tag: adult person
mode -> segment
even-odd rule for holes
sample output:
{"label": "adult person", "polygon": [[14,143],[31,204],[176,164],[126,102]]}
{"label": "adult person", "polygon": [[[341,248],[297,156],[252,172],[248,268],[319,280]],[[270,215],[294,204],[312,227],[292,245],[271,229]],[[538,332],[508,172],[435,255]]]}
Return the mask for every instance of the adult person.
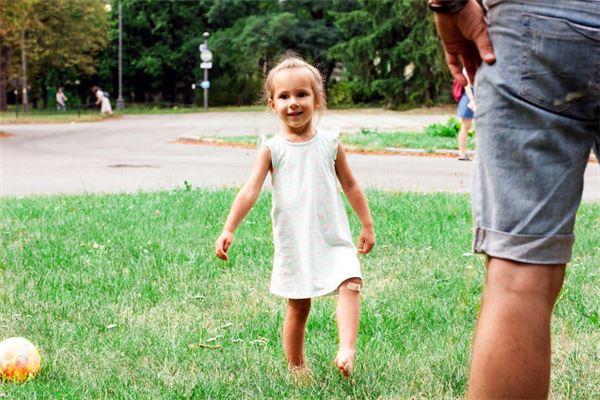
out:
{"label": "adult person", "polygon": [[454,78],[467,83],[461,71],[463,65],[472,81],[480,63],[475,82],[477,100],[478,156],[473,190],[474,250],[487,255],[487,268],[481,308],[474,338],[468,388],[468,398],[547,398],[549,392],[551,353],[550,326],[552,310],[563,283],[565,267],[571,256],[575,215],[581,199],[584,172],[591,149],[600,150],[600,83],[598,65],[600,50],[600,0],[484,0],[487,15],[475,0],[446,1],[430,0],[430,7],[435,13],[436,25],[444,46],[447,64]]}
{"label": "adult person", "polygon": [[66,102],[68,99],[64,93],[62,87],[59,87],[56,94],[56,107],[58,111],[66,111]]}

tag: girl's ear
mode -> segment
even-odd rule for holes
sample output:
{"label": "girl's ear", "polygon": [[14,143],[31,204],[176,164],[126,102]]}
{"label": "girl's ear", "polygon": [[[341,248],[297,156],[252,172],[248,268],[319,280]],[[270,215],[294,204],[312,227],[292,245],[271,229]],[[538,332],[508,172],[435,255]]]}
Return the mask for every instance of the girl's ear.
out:
{"label": "girl's ear", "polygon": [[268,104],[272,111],[276,111],[275,104],[273,100],[271,99],[273,98],[269,98],[268,100]]}

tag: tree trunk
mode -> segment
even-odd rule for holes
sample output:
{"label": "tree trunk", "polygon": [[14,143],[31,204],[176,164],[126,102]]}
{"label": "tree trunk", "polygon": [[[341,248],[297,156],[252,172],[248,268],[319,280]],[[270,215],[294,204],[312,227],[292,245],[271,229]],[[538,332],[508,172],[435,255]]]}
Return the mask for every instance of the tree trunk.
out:
{"label": "tree trunk", "polygon": [[25,31],[21,29],[20,37],[21,53],[22,75],[22,96],[23,112],[28,112],[29,108],[28,100],[27,77],[27,63],[26,59],[25,36]]}
{"label": "tree trunk", "polygon": [[0,111],[7,111],[7,94],[8,72],[8,62],[9,58],[10,48],[4,45],[4,42],[2,38],[0,38]]}
{"label": "tree trunk", "polygon": [[40,80],[39,85],[40,83],[41,89],[43,106],[43,109],[48,109],[48,86],[45,78],[44,80]]}

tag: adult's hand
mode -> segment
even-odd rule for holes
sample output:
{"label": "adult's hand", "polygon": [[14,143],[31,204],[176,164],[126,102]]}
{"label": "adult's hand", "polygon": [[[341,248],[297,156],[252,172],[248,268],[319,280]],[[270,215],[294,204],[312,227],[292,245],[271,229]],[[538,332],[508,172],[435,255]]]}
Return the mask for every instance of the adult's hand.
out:
{"label": "adult's hand", "polygon": [[495,61],[495,54],[488,34],[483,10],[475,0],[468,0],[466,6],[460,11],[454,14],[435,13],[435,21],[438,33],[443,43],[447,65],[453,77],[463,86],[467,86],[467,81],[462,72],[463,65],[470,81],[474,83],[475,73],[482,61],[492,65]]}

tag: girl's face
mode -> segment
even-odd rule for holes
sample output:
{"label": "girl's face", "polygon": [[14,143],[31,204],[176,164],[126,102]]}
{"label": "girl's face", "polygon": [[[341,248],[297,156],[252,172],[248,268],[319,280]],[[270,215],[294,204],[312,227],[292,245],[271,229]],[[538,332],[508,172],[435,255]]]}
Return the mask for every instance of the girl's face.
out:
{"label": "girl's face", "polygon": [[319,107],[312,88],[309,73],[300,68],[292,68],[280,71],[273,77],[273,95],[269,100],[269,104],[272,110],[277,113],[279,117],[283,122],[286,133],[301,135],[308,133],[312,133],[312,120],[315,109]]}

